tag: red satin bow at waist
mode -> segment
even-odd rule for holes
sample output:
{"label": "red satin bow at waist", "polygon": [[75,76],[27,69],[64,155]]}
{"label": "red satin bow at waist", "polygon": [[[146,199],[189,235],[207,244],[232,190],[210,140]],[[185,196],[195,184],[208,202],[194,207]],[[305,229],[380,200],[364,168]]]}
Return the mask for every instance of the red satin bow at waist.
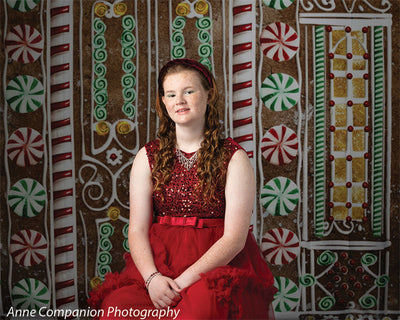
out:
{"label": "red satin bow at waist", "polygon": [[184,217],[162,216],[157,216],[157,222],[161,224],[162,225],[181,226],[185,226],[197,228],[202,228],[219,226],[223,226],[224,224],[224,218],[210,219],[194,217]]}

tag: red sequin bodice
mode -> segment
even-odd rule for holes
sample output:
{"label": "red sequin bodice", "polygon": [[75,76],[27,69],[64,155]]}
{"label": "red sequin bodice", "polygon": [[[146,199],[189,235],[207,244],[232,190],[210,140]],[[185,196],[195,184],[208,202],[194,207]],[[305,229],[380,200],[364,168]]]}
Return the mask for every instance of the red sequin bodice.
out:
{"label": "red sequin bodice", "polygon": [[[201,192],[195,189],[198,181],[196,164],[189,170],[183,167],[176,157],[172,174],[170,181],[163,188],[163,195],[159,192],[153,192],[153,209],[156,216],[162,216],[166,215],[182,217],[185,216],[189,217],[193,216],[201,218],[223,218],[225,213],[225,191],[224,187],[218,187],[216,191],[216,200],[211,203],[206,202]],[[159,140],[154,140],[145,145],[148,158],[151,169],[153,169],[155,156],[159,148]],[[228,160],[230,160],[233,154],[241,147],[229,137],[223,142],[228,153]],[[194,154],[182,153],[188,158]]]}

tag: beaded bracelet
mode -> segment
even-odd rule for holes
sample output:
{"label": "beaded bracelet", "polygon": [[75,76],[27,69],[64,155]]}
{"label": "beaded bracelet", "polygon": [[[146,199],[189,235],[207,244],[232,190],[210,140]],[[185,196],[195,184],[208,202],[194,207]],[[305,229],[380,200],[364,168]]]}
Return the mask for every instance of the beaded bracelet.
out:
{"label": "beaded bracelet", "polygon": [[145,282],[146,289],[148,289],[150,283],[153,278],[158,275],[161,275],[161,273],[157,271],[155,272],[154,272],[149,276]]}

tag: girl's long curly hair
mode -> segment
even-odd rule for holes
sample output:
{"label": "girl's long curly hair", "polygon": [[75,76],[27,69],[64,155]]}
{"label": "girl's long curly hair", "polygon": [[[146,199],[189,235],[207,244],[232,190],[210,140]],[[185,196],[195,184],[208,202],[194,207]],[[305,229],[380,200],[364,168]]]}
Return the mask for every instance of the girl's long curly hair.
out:
{"label": "girl's long curly hair", "polygon": [[199,70],[196,64],[194,67],[185,63],[180,63],[179,62],[167,64],[160,73],[156,104],[159,120],[159,129],[157,135],[159,142],[159,152],[156,154],[154,167],[152,173],[155,191],[162,192],[162,187],[169,182],[171,177],[175,159],[176,137],[175,124],[169,116],[165,106],[162,100],[164,94],[163,85],[164,80],[167,75],[180,72],[186,70],[191,70],[196,71],[205,90],[211,90],[211,92],[205,116],[206,117],[204,133],[204,138],[198,151],[197,169],[198,183],[195,190],[201,190],[206,201],[211,204],[214,199],[217,188],[225,185],[226,173],[226,154],[223,141],[221,135],[221,129],[219,119],[219,113],[217,107],[218,93],[214,77],[209,72],[208,80],[204,74],[205,70]]}

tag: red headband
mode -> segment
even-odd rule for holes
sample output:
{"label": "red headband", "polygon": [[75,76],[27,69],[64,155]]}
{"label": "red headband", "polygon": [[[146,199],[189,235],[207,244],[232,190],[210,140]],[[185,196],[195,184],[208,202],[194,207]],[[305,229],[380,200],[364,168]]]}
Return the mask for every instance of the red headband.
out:
{"label": "red headband", "polygon": [[204,65],[194,60],[188,59],[175,59],[166,63],[159,72],[158,83],[160,90],[162,89],[163,85],[163,81],[165,76],[167,72],[172,66],[179,65],[187,66],[195,69],[201,73],[206,79],[210,86],[211,87],[213,86],[212,77],[212,76],[208,68]]}

